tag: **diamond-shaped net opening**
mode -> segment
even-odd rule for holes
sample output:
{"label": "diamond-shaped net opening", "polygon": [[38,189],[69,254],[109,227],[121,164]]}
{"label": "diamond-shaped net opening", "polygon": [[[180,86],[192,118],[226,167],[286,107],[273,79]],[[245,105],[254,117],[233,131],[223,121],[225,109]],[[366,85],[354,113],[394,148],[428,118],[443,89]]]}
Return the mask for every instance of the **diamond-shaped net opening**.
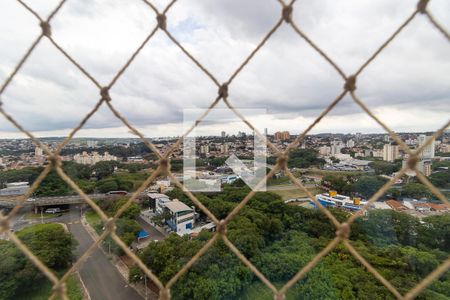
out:
{"label": "diamond-shaped net opening", "polygon": [[[357,94],[357,80],[360,75],[414,18],[422,17],[428,19],[433,26],[437,30],[450,42],[450,36],[447,30],[440,25],[427,8],[428,0],[420,0],[411,14],[361,66],[352,74],[348,75],[308,36],[301,29],[293,18],[294,0],[288,3],[278,0],[280,7],[278,20],[246,58],[234,71],[226,82],[221,83],[211,72],[176,39],[168,29],[167,24],[170,20],[166,13],[176,4],[176,0],[169,3],[163,10],[159,10],[148,0],[142,0],[149,8],[149,15],[157,19],[156,25],[109,82],[105,86],[95,78],[52,37],[52,20],[60,11],[66,0],[62,0],[45,19],[22,0],[16,0],[37,19],[41,32],[34,41],[0,88],[0,96],[3,94],[35,48],[45,38],[74,65],[85,78],[97,87],[100,95],[98,102],[71,132],[61,145],[53,151],[43,144],[30,132],[24,128],[0,106],[0,112],[8,121],[32,140],[38,147],[42,148],[49,162],[32,186],[8,215],[0,215],[0,231],[7,234],[11,240],[52,283],[54,292],[51,298],[58,297],[68,299],[66,291],[66,280],[87,258],[92,251],[109,235],[125,253],[159,289],[161,299],[170,299],[170,289],[183,274],[219,239],[270,289],[276,299],[283,299],[288,291],[319,263],[322,259],[339,245],[343,246],[398,299],[412,299],[420,293],[437,278],[450,268],[450,257],[444,261],[418,284],[403,296],[397,289],[363,258],[349,242],[351,224],[364,213],[365,209],[353,215],[345,222],[339,222],[333,214],[319,203],[310,192],[288,169],[289,152],[300,144],[311,130],[347,95],[384,129],[390,136],[410,157],[406,166],[369,199],[367,206],[383,195],[408,168],[416,170],[418,179],[441,201],[449,206],[449,202],[445,197],[417,168],[417,157],[427,144],[422,145],[417,151],[410,150],[396,133],[372,113],[370,109]],[[283,170],[296,187],[304,191],[336,228],[336,237],[313,258],[291,279],[283,287],[276,287],[245,257],[227,237],[227,225],[256,193],[252,190],[230,213],[226,218],[220,220],[200,202],[194,194],[185,189],[170,170],[170,155],[175,148],[179,147],[183,139],[221,101],[258,135],[262,136],[231,103],[228,91],[232,86],[233,81],[272,36],[282,26],[289,27],[337,72],[342,79],[343,89],[304,131],[289,145],[285,151],[281,151],[268,140],[267,145],[271,152],[277,155],[278,159],[274,168],[267,175],[267,179],[279,170]],[[176,47],[180,49],[217,87],[218,92],[207,110],[175,144],[163,154],[115,108],[109,91],[152,38],[157,31],[162,31]],[[164,284],[127,246],[116,233],[116,222],[120,216],[137,198],[142,191],[160,175],[167,175],[206,216],[216,224],[217,230],[212,237],[179,271],[176,275]],[[97,204],[85,194],[69,176],[64,172],[59,154],[62,149],[97,111],[100,106],[105,106],[134,134],[140,138],[159,160],[158,167],[113,216],[106,215]],[[10,221],[27,199],[36,189],[52,169],[95,211],[105,224],[105,229],[96,241],[72,266],[60,279],[20,241],[15,233],[9,230]],[[448,121],[433,137],[439,137],[449,125]]]}

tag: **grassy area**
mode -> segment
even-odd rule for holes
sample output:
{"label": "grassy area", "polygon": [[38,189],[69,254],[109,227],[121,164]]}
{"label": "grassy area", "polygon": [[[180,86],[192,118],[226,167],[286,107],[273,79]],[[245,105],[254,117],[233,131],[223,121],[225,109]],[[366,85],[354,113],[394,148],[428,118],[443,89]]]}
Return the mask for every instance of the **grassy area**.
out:
{"label": "grassy area", "polygon": [[306,169],[306,174],[315,174],[324,176],[327,175],[333,175],[344,176],[351,175],[349,176],[367,175],[367,172],[359,171],[334,171],[330,170],[312,169]]}
{"label": "grassy area", "polygon": [[267,180],[267,185],[269,186],[276,185],[285,184],[290,182],[290,179],[286,176],[281,176],[283,177],[276,178],[272,178]]}
{"label": "grassy area", "polygon": [[[51,296],[52,292],[52,284],[48,279],[44,278],[43,279],[33,282],[31,287],[25,291],[15,295],[13,299],[22,300],[42,300],[47,299]],[[66,283],[67,289],[67,295],[70,300],[83,300],[83,295],[77,275],[73,274],[68,278]]]}
{"label": "grassy area", "polygon": [[[293,198],[300,198],[307,197],[307,194],[302,190],[297,187],[292,185],[293,186],[288,186],[287,185],[285,189],[277,189],[271,190],[269,186],[268,191],[280,195],[282,198],[282,200],[285,200]],[[315,188],[308,188],[309,191],[314,195],[319,193],[322,191],[318,188],[314,187]]]}
{"label": "grassy area", "polygon": [[97,213],[91,210],[90,210],[85,213],[86,222],[87,221],[90,225],[91,227],[95,229],[97,233],[100,233],[101,231],[102,226],[103,226],[101,218],[97,215]]}

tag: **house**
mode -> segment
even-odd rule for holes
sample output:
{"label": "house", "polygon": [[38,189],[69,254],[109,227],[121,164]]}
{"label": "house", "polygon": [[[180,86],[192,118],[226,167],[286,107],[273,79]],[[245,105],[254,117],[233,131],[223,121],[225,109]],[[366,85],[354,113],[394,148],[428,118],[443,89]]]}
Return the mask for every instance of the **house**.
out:
{"label": "house", "polygon": [[442,212],[450,211],[450,207],[447,205],[443,203],[438,203],[440,204],[434,203],[429,203],[429,205],[431,209],[431,211]]}
{"label": "house", "polygon": [[400,202],[396,200],[389,200],[385,201],[387,205],[389,205],[393,210],[400,211],[404,211],[409,209]]}
{"label": "house", "polygon": [[172,231],[176,232],[177,234],[181,236],[185,234],[190,233],[194,226],[194,222],[195,214],[194,209],[188,206],[184,203],[176,199],[172,201],[168,200],[170,201],[164,203],[166,210],[170,212],[171,217],[168,219],[166,219],[166,223],[168,224]]}

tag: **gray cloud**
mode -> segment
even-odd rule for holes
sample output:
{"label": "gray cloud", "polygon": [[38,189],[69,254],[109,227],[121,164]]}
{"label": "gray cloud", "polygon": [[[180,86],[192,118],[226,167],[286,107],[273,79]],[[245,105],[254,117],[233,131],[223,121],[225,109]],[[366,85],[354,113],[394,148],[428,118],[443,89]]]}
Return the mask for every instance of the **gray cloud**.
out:
{"label": "gray cloud", "polygon": [[[371,108],[380,113],[397,129],[406,129],[414,123],[426,130],[434,130],[448,120],[450,89],[450,45],[424,17],[419,15],[398,37],[358,78],[358,94]],[[272,127],[277,128],[290,127],[284,121],[292,118],[294,124],[311,122],[341,91],[343,82],[334,69],[296,34],[285,23],[236,78],[230,87],[230,101],[238,108],[266,108],[274,117]],[[164,127],[172,128],[170,124],[181,124],[183,108],[199,108],[208,106],[217,94],[217,88],[162,32],[158,32],[112,89],[113,103],[133,124],[165,135]],[[172,33],[220,81],[226,81],[277,20],[281,12],[279,4],[274,0],[228,1],[184,0],[176,3],[168,15],[168,26]],[[69,1],[52,22],[53,36],[75,59],[103,85],[108,83],[155,25],[154,13],[141,1],[97,0],[93,1]],[[2,97],[6,110],[28,129],[40,132],[57,132],[74,127],[99,99],[97,88],[47,42],[43,40]],[[392,2],[388,0],[373,1],[365,0],[338,1],[320,0],[295,3],[294,18],[303,31],[350,75],[374,52],[414,9],[415,4],[406,0]],[[39,32],[38,22],[24,9],[13,1],[0,3],[0,26],[5,29],[0,34],[1,51],[0,60],[0,80],[4,81],[16,63]],[[367,119],[350,99],[346,99],[339,104],[324,124],[323,130],[339,128],[348,131],[357,131],[352,122],[342,126],[342,117]],[[86,129],[110,128],[111,136],[121,124],[106,108],[102,108],[86,125]],[[441,0],[432,0],[429,7],[442,23],[450,28],[450,21],[445,12],[450,11],[450,2]],[[29,4],[45,16],[56,6],[56,1],[30,1]],[[0,132],[15,131],[5,120],[0,120]],[[378,130],[377,125],[367,125],[366,130]],[[394,121],[391,117],[396,112],[402,112]],[[158,1],[158,7],[163,7],[165,1]]]}

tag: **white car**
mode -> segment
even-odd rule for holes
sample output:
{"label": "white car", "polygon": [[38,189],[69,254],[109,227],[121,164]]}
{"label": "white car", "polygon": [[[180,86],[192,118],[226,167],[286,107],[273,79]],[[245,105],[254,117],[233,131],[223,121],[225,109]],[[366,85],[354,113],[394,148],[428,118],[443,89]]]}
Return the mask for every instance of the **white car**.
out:
{"label": "white car", "polygon": [[55,214],[61,212],[60,208],[48,208],[50,209],[46,209],[45,212],[46,213],[51,214]]}

